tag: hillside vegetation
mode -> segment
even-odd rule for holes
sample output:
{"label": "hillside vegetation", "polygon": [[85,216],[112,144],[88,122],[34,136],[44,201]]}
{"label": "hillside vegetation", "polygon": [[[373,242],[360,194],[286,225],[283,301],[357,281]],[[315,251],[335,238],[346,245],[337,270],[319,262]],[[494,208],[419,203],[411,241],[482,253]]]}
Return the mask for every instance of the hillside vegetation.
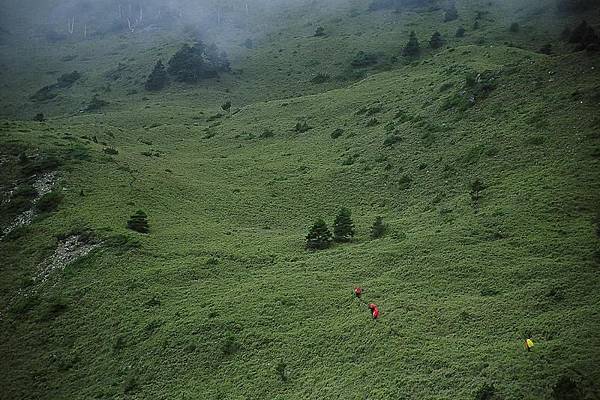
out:
{"label": "hillside vegetation", "polygon": [[[178,29],[50,44],[31,39],[29,48],[5,45],[2,65],[1,176],[0,350],[2,398],[77,399],[507,399],[600,399],[600,86],[600,51],[580,50],[560,36],[565,27],[575,28],[584,19],[598,31],[599,9],[558,10],[556,2],[457,2],[458,19],[444,23],[444,8],[417,7],[368,10],[368,3],[347,1],[309,9],[290,6],[277,12],[289,18],[254,33],[254,49],[241,46],[249,31],[210,32],[202,38],[228,52],[232,70],[194,84],[171,81],[163,91],[144,91],[144,82],[160,57],[164,63],[191,38]],[[330,226],[342,207],[350,209],[356,232],[353,240],[316,251],[305,250],[307,232],[319,217]],[[400,54],[414,30],[421,45],[421,56],[409,59]],[[380,216],[387,227],[382,237],[371,238],[371,225]],[[46,85],[55,97],[41,101],[29,98]],[[435,30],[445,39],[440,49],[427,48]],[[366,305],[376,302],[381,316],[374,321]],[[365,288],[361,300],[352,294],[358,286]],[[529,352],[523,346],[529,337],[536,344]],[[454,34],[461,25],[467,30],[463,38]],[[369,65],[352,66],[357,57]]]}

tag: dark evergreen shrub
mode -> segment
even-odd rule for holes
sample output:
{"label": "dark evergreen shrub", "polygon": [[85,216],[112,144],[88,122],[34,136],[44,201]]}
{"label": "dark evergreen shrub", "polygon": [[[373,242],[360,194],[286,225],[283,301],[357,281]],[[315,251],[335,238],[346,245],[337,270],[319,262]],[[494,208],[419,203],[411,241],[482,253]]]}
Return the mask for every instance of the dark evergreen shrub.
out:
{"label": "dark evergreen shrub", "polygon": [[63,199],[63,195],[55,190],[51,192],[46,194],[40,198],[36,204],[37,210],[42,213],[47,213],[52,212],[56,210]]}
{"label": "dark evergreen shrub", "polygon": [[231,108],[232,104],[231,101],[227,100],[224,104],[221,105],[221,109],[224,111],[228,112]]}
{"label": "dark evergreen shrub", "polygon": [[43,122],[45,121],[45,117],[43,113],[37,113],[33,119],[33,120],[37,122]]}
{"label": "dark evergreen shrub", "polygon": [[187,44],[183,45],[181,49],[175,53],[168,63],[168,73],[174,77],[177,81],[190,83],[194,83],[204,79],[213,78],[218,76],[219,72],[230,72],[230,65],[227,56],[224,52],[219,53],[218,49],[214,44],[207,46],[199,40],[191,46]]}
{"label": "dark evergreen shrub", "polygon": [[509,30],[511,32],[516,33],[520,31],[520,25],[517,23],[515,22],[510,25]]}
{"label": "dark evergreen shrub", "polygon": [[418,40],[414,31],[411,31],[408,42],[405,46],[402,51],[402,55],[406,57],[417,57],[420,53],[420,46]]}
{"label": "dark evergreen shrub", "polygon": [[557,400],[583,400],[584,397],[577,383],[571,378],[566,376],[562,376],[554,386],[552,393],[552,399]]}
{"label": "dark evergreen shrub", "polygon": [[336,128],[331,134],[331,138],[334,139],[336,139],[340,137],[344,134],[344,130],[340,128]]}
{"label": "dark evergreen shrub", "polygon": [[294,128],[294,130],[298,133],[304,133],[311,129],[312,129],[308,124],[306,121],[301,121],[297,122]]}
{"label": "dark evergreen shrub", "polygon": [[592,27],[588,25],[586,21],[582,21],[570,34],[568,41],[572,43],[576,44],[575,50],[580,51],[588,48],[591,50],[598,46],[600,43],[600,39]]}
{"label": "dark evergreen shrub", "polygon": [[149,232],[149,226],[146,214],[142,210],[138,210],[134,215],[132,215],[127,223],[128,228],[137,232],[145,234]]}
{"label": "dark evergreen shrub", "polygon": [[598,4],[597,0],[559,0],[557,6],[559,11],[564,12],[579,12],[586,11],[590,9],[594,6]]}
{"label": "dark evergreen shrub", "polygon": [[539,49],[539,53],[547,55],[551,55],[553,51],[552,50],[552,45],[550,44],[545,44]]}
{"label": "dark evergreen shrub", "polygon": [[320,73],[319,73],[312,78],[310,79],[311,83],[318,84],[322,84],[327,82],[330,80],[330,76],[326,74]]}
{"label": "dark evergreen shrub", "polygon": [[444,22],[449,22],[458,19],[458,12],[456,8],[455,2],[454,0],[450,0],[445,10],[444,17]]}
{"label": "dark evergreen shrub", "polygon": [[162,60],[158,60],[154,67],[153,71],[151,72],[146,81],[145,86],[146,90],[153,91],[158,91],[164,88],[168,83],[168,75],[162,62]]}
{"label": "dark evergreen shrub", "polygon": [[377,216],[371,228],[370,236],[372,239],[376,239],[380,238],[384,236],[387,230],[387,225],[383,220],[382,216]]}
{"label": "dark evergreen shrub", "polygon": [[477,177],[470,185],[470,193],[471,199],[476,205],[480,199],[481,193],[485,188],[485,186],[482,181],[478,178]]}
{"label": "dark evergreen shrub", "polygon": [[429,44],[432,49],[437,49],[443,46],[444,44],[444,40],[439,32],[435,31],[430,39]]}
{"label": "dark evergreen shrub", "polygon": [[310,230],[306,238],[306,249],[313,250],[319,250],[328,248],[331,244],[332,240],[332,235],[323,219],[318,219]]}
{"label": "dark evergreen shrub", "polygon": [[371,66],[377,64],[378,58],[376,54],[371,53],[367,53],[363,51],[359,51],[351,62],[351,66],[357,68],[361,68]]}
{"label": "dark evergreen shrub", "polygon": [[107,147],[103,149],[103,151],[104,153],[110,155],[118,155],[118,150],[113,147]]}
{"label": "dark evergreen shrub", "polygon": [[461,38],[465,36],[466,31],[464,27],[462,27],[462,26],[458,28],[455,35],[457,38]]}
{"label": "dark evergreen shrub", "polygon": [[101,109],[109,104],[108,102],[104,100],[99,98],[100,97],[96,94],[95,94],[86,106],[84,110],[88,112],[92,112],[101,110]]}
{"label": "dark evergreen shrub", "polygon": [[69,73],[61,75],[57,80],[57,86],[60,88],[67,88],[71,86],[77,81],[81,78],[81,74],[77,71],[73,71],[72,73]]}
{"label": "dark evergreen shrub", "polygon": [[354,225],[351,216],[351,211],[343,206],[340,210],[334,221],[334,242],[347,242],[351,241],[355,233]]}
{"label": "dark evergreen shrub", "polygon": [[325,36],[325,30],[322,26],[318,26],[320,27],[317,27],[314,35],[316,37],[321,37]]}

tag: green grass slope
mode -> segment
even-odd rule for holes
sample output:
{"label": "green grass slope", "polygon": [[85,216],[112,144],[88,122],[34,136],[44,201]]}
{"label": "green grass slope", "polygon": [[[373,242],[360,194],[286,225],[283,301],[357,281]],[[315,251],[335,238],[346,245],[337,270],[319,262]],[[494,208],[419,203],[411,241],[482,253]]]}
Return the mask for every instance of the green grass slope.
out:
{"label": "green grass slope", "polygon": [[[40,218],[1,242],[3,311],[0,349],[5,366],[0,378],[4,398],[281,398],[372,398],[485,399],[550,399],[560,379],[572,379],[581,398],[598,398],[600,373],[598,239],[595,234],[599,186],[598,58],[583,53],[549,57],[509,47],[467,45],[444,51],[413,65],[374,75],[349,87],[309,96],[252,104],[209,123],[189,104],[133,104],[127,109],[53,120],[47,123],[4,122],[1,139],[7,148],[62,156],[59,186],[65,197],[57,212]],[[104,243],[84,258],[51,275],[50,281],[30,283],[40,263],[54,251],[57,236],[88,229]],[[352,209],[358,233],[354,242],[318,252],[305,252],[303,237],[317,215],[330,222],[341,205]],[[494,71],[495,90],[460,112],[466,74]],[[146,236],[127,231],[125,221],[137,208],[147,211],[152,232]],[[365,305],[351,296],[354,285],[366,287],[365,300],[380,305],[381,319],[373,322]],[[385,238],[370,241],[367,229],[378,214],[391,226]],[[478,177],[486,185],[477,208],[471,202],[469,184]],[[302,134],[293,130],[299,120],[313,128]],[[537,344],[531,353],[522,348],[527,336]],[[345,132],[335,140],[330,134],[339,127]],[[102,152],[107,146],[119,150],[115,156]],[[5,162],[17,166],[14,155]]]}

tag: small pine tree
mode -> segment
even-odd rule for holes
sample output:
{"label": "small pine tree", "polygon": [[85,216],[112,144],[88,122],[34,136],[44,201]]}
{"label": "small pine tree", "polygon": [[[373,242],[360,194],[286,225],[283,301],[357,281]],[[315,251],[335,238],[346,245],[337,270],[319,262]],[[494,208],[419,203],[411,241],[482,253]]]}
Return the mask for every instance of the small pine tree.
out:
{"label": "small pine tree", "polygon": [[370,237],[373,239],[377,239],[382,237],[385,235],[387,228],[387,224],[383,222],[383,218],[380,216],[378,216],[372,226],[371,229]]}
{"label": "small pine tree", "polygon": [[449,22],[458,19],[458,12],[456,8],[454,0],[451,0],[448,4],[447,8],[445,10],[444,18],[444,22]]}
{"label": "small pine tree", "polygon": [[409,39],[405,47],[404,47],[402,51],[402,55],[406,57],[415,57],[419,55],[420,53],[420,46],[418,40],[414,31],[411,31]]}
{"label": "small pine tree", "polygon": [[306,237],[306,248],[310,250],[319,250],[328,248],[330,246],[332,239],[332,235],[323,219],[319,218],[315,223],[311,229]]}
{"label": "small pine tree", "polygon": [[147,216],[142,210],[138,210],[134,215],[132,215],[127,223],[127,227],[130,229],[140,233],[149,233],[149,225],[147,220]]}
{"label": "small pine tree", "polygon": [[153,70],[148,77],[145,86],[146,90],[153,91],[158,91],[162,89],[167,85],[168,81],[168,76],[164,66],[162,60],[158,60]]}
{"label": "small pine tree", "polygon": [[433,49],[437,49],[443,46],[444,42],[444,40],[441,35],[437,30],[432,36],[429,43],[431,48]]}
{"label": "small pine tree", "polygon": [[227,113],[231,108],[232,104],[231,101],[228,100],[221,106],[222,110],[226,111]]}
{"label": "small pine tree", "polygon": [[485,188],[485,187],[482,181],[478,178],[471,183],[471,189],[470,196],[471,194],[471,199],[475,205],[477,205],[480,198],[480,194]]}
{"label": "small pine tree", "polygon": [[320,37],[325,36],[325,30],[322,26],[318,26],[320,27],[317,27],[314,35],[316,37]]}
{"label": "small pine tree", "polygon": [[340,210],[334,221],[334,241],[339,242],[349,242],[355,234],[354,224],[351,218],[351,211],[343,206]]}

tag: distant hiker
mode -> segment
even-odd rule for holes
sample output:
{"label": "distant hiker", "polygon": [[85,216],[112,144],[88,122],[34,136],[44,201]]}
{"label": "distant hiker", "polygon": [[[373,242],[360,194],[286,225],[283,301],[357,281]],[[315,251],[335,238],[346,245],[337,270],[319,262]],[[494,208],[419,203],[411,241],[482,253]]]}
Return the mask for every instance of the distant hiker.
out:
{"label": "distant hiker", "polygon": [[373,319],[377,319],[379,315],[379,311],[377,306],[373,303],[370,303],[368,306],[368,307],[371,311]]}
{"label": "distant hiker", "polygon": [[528,352],[531,351],[531,350],[534,345],[533,341],[529,338],[525,340],[524,346]]}
{"label": "distant hiker", "polygon": [[362,294],[362,289],[361,287],[358,287],[354,288],[354,293],[357,298],[360,298]]}

